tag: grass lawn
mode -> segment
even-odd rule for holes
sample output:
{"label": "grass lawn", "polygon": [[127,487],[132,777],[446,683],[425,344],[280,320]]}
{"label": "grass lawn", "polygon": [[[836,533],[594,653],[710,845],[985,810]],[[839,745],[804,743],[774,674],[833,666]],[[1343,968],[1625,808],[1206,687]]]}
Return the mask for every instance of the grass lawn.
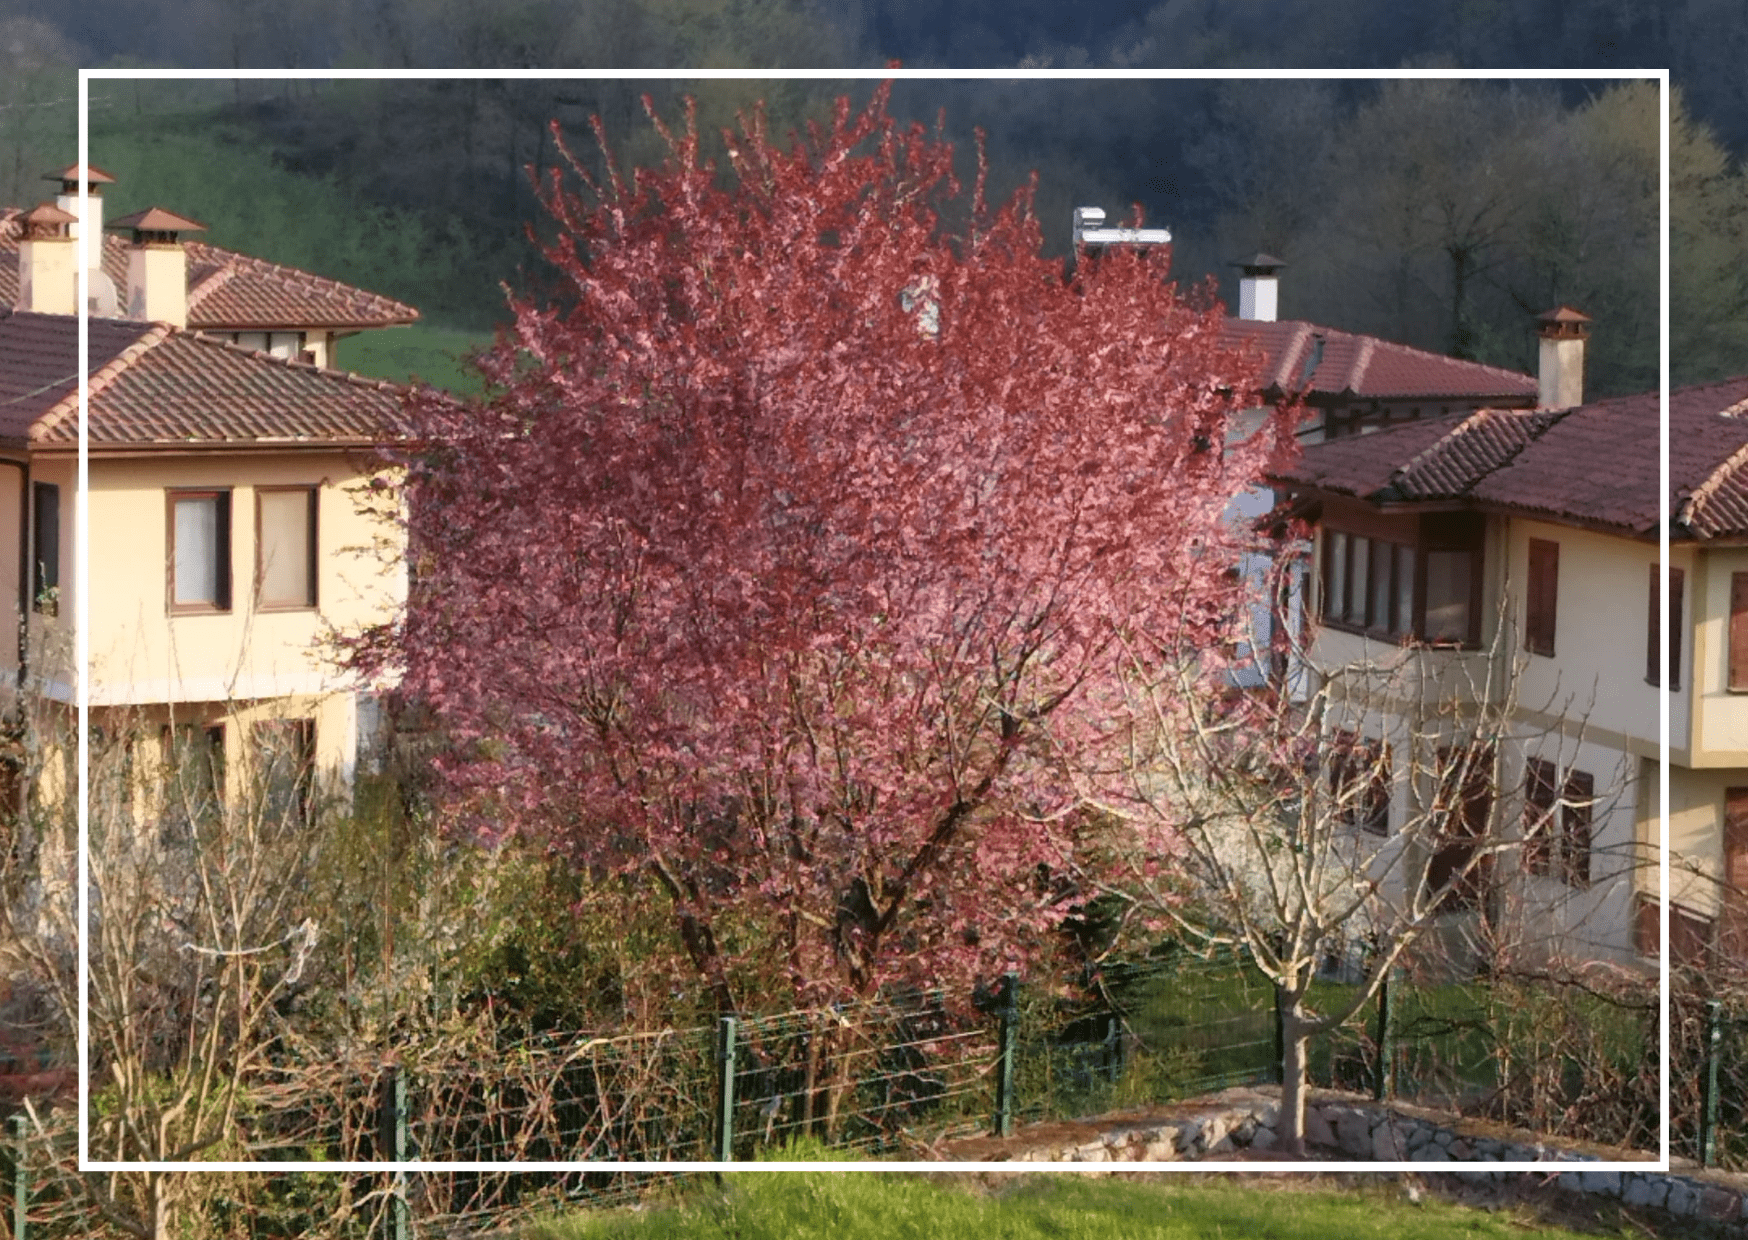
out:
{"label": "grass lawn", "polygon": [[723,1190],[696,1193],[677,1205],[576,1215],[523,1230],[518,1240],[617,1240],[634,1236],[694,1240],[784,1240],[815,1235],[836,1240],[1191,1240],[1423,1240],[1459,1236],[1484,1240],[1526,1237],[1575,1238],[1582,1234],[1538,1222],[1525,1210],[1484,1211],[1423,1196],[1416,1205],[1393,1178],[1342,1191],[1297,1186],[1274,1176],[1271,1183],[1163,1176],[1150,1180],[1093,1180],[1076,1175],[1025,1174],[987,1186],[908,1175],[812,1172],[732,1175]]}
{"label": "grass lawn", "polygon": [[438,326],[421,322],[407,326],[362,332],[342,339],[337,348],[337,367],[370,377],[405,382],[415,379],[466,397],[479,394],[481,386],[477,376],[463,366],[462,358],[492,343],[492,334]]}

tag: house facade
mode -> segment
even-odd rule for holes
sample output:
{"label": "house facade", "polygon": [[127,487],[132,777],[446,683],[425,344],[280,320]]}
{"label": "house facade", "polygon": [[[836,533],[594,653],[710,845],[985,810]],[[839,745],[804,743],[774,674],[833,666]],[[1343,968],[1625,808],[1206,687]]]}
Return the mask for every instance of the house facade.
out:
{"label": "house facade", "polygon": [[[402,389],[330,368],[336,334],[411,318],[410,308],[337,283],[191,242],[199,223],[156,208],[111,223],[120,236],[96,236],[76,211],[47,204],[0,219],[0,297],[10,285],[12,306],[0,309],[0,615],[11,614],[21,638],[0,651],[0,676],[29,700],[73,698],[74,534],[78,437],[78,344],[72,278],[92,258],[93,316],[89,319],[89,693],[97,732],[148,744],[149,755],[128,752],[118,796],[129,799],[150,770],[177,765],[196,771],[205,797],[232,796],[263,768],[262,755],[289,767],[302,804],[349,786],[359,745],[361,686],[339,669],[328,640],[394,614],[406,591],[396,528],[360,500],[375,448],[395,436]],[[101,275],[117,285],[112,306]]]}
{"label": "house facade", "polygon": [[[1741,958],[1748,922],[1734,890],[1748,891],[1748,420],[1748,379],[1685,389],[1670,402],[1671,490],[1665,497],[1659,478],[1659,398],[1656,393],[1583,403],[1579,392],[1585,320],[1566,310],[1543,317],[1543,393],[1575,404],[1456,413],[1308,446],[1298,464],[1274,480],[1313,523],[1311,666],[1343,670],[1415,657],[1474,697],[1492,696],[1511,721],[1478,806],[1501,839],[1516,839],[1480,867],[1493,913],[1509,912],[1527,955],[1646,964],[1658,954],[1659,714],[1667,652],[1670,731],[1671,932],[1675,957],[1693,961],[1721,949]],[[1395,754],[1389,813],[1401,821],[1414,795],[1412,753]],[[1665,507],[1672,522],[1666,634],[1657,536]],[[1388,716],[1371,722],[1379,743],[1402,746]],[[1462,856],[1460,838],[1443,846]]]}

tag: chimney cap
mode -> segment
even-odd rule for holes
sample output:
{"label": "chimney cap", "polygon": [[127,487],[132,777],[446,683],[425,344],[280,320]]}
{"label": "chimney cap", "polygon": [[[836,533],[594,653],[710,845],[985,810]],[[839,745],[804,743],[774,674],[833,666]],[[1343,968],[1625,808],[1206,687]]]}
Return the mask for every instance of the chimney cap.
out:
{"label": "chimney cap", "polygon": [[1537,316],[1539,335],[1545,338],[1584,338],[1588,333],[1592,318],[1568,306],[1561,306]]}
{"label": "chimney cap", "polygon": [[200,222],[178,215],[163,208],[154,206],[111,221],[105,228],[117,230],[133,230],[137,241],[144,234],[173,234],[192,231],[205,231],[207,226]]}
{"label": "chimney cap", "polygon": [[1241,268],[1245,276],[1270,276],[1288,264],[1285,261],[1263,252],[1259,251],[1251,257],[1232,261],[1231,265]]}
{"label": "chimney cap", "polygon": [[44,202],[19,217],[25,238],[36,239],[68,236],[68,226],[78,221],[78,217],[50,203]]}
{"label": "chimney cap", "polygon": [[[65,192],[76,192],[80,173],[80,165],[74,163],[59,171],[44,174],[44,179],[62,182]],[[86,181],[93,188],[105,184],[113,184],[117,178],[95,165],[85,165]]]}

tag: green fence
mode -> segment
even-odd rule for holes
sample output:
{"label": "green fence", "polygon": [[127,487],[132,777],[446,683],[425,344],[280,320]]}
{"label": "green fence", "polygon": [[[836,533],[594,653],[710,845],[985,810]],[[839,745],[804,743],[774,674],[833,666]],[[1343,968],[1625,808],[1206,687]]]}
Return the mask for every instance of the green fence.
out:
{"label": "green fence", "polygon": [[[1009,977],[957,1004],[940,993],[915,992],[852,1005],[720,1020],[713,1025],[636,1034],[506,1037],[489,1032],[489,1055],[466,1045],[401,1045],[386,1070],[383,1047],[332,1057],[286,1055],[254,1083],[241,1118],[246,1159],[310,1161],[310,1175],[238,1175],[221,1204],[243,1234],[387,1238],[468,1233],[571,1204],[617,1200],[648,1190],[652,1179],[603,1169],[516,1173],[516,1162],[747,1160],[800,1136],[877,1155],[924,1153],[952,1136],[1011,1131],[1016,1121],[1072,1118],[1198,1096],[1229,1085],[1278,1080],[1279,1030],[1272,985],[1242,954],[1200,958],[1183,952],[1091,970],[1062,994]],[[1464,1104],[1466,1109],[1523,1123],[1539,1104],[1553,1118],[1537,1130],[1568,1128],[1600,1083],[1618,1095],[1614,1110],[1589,1116],[1588,1138],[1654,1144],[1656,1026],[1637,1008],[1580,1002],[1572,994],[1489,982],[1434,986],[1398,977],[1344,1029],[1312,1043],[1313,1084]],[[11,1128],[3,1203],[13,1240],[106,1235],[105,1223],[72,1165],[70,1117],[58,1113],[46,1130]],[[1693,1065],[1677,1064],[1697,1086],[1676,1105],[1723,1164],[1742,1158],[1743,1060],[1726,1054],[1748,1023],[1702,1004]],[[504,1162],[504,1172],[321,1174],[322,1160]],[[1310,1006],[1327,1010],[1352,998],[1352,985],[1332,976],[1313,987]],[[1650,1066],[1651,1128],[1632,1100]],[[1584,1044],[1553,1037],[1555,1018],[1584,1028]]]}

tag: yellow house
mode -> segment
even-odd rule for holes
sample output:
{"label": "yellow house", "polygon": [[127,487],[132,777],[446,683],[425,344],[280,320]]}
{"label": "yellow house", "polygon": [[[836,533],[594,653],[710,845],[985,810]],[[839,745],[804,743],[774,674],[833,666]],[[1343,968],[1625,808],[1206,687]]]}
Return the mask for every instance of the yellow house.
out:
{"label": "yellow house", "polygon": [[[105,225],[104,190],[116,180],[100,168],[87,167],[88,195],[79,198],[77,165],[47,175],[61,187],[53,206],[67,215],[68,235],[77,243],[66,251],[65,283],[47,292],[50,300],[73,312],[73,263],[90,267],[91,312],[102,316],[159,319],[289,359],[333,367],[337,341],[357,332],[409,324],[420,318],[417,309],[393,299],[334,280],[205,243],[186,235],[200,228],[193,220],[181,235],[183,292],[178,310],[174,286],[161,286],[159,307],[173,313],[139,313],[129,304],[140,268],[137,251],[126,236]],[[20,209],[0,207],[0,306],[49,309],[42,289],[26,290],[20,250],[24,240]]]}
{"label": "yellow house", "polygon": [[[224,271],[200,274],[212,250],[185,242],[198,223],[155,208],[112,223],[125,237],[103,239],[106,262],[118,245],[126,282],[118,311],[89,319],[89,688],[94,727],[157,737],[166,757],[189,745],[213,760],[200,766],[234,791],[260,752],[291,755],[305,806],[317,778],[335,792],[348,786],[358,751],[361,694],[324,649],[329,637],[388,617],[404,597],[404,566],[393,525],[369,514],[359,502],[374,448],[394,436],[402,388],[326,368],[339,315],[295,317],[315,301],[396,304],[326,280],[231,255]],[[0,650],[0,671],[25,694],[67,701],[72,698],[73,542],[78,431],[77,333],[71,279],[86,248],[75,212],[45,204],[0,222],[0,271],[9,267],[16,308],[0,310],[0,612],[16,621],[19,641]],[[268,334],[296,331],[309,349],[262,348],[229,330],[191,330],[198,308],[228,305],[223,295],[246,296],[262,309],[250,323]]]}
{"label": "yellow house", "polygon": [[[1316,517],[1313,664],[1347,668],[1399,647],[1431,646],[1453,668],[1491,658],[1514,666],[1516,743],[1501,753],[1487,801],[1509,834],[1519,823],[1546,822],[1547,838],[1498,857],[1491,878],[1523,914],[1527,937],[1548,954],[1631,963],[1657,956],[1661,661],[1666,647],[1670,671],[1671,919],[1674,958],[1748,960],[1748,416],[1748,378],[1690,388],[1671,396],[1671,493],[1659,485],[1659,394],[1583,402],[1579,392],[1585,319],[1566,310],[1543,318],[1543,392],[1567,393],[1574,407],[1480,411],[1308,446],[1300,463],[1276,480]],[[1659,521],[1666,508],[1672,521],[1668,641],[1660,629]]]}

